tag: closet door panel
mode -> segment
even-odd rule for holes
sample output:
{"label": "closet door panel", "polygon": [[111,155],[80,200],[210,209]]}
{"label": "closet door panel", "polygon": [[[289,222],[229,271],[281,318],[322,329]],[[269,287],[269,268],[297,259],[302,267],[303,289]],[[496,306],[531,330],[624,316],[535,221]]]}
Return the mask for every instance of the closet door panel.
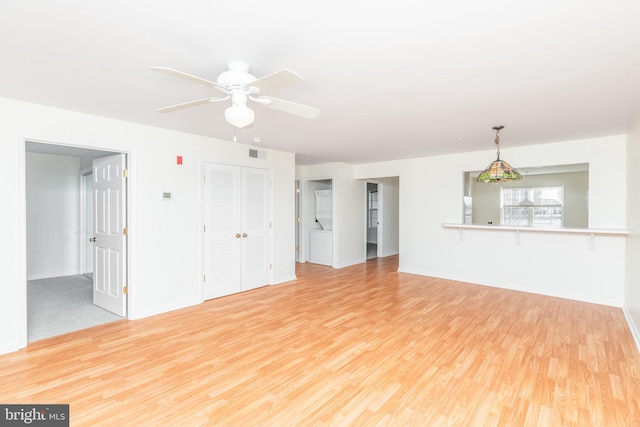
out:
{"label": "closet door panel", "polygon": [[241,172],[237,167],[215,164],[206,164],[205,169],[205,177],[204,242],[204,264],[205,268],[204,287],[204,299],[209,299],[234,293],[241,291],[241,264],[240,257],[242,244],[241,231]]}
{"label": "closet door panel", "polygon": [[242,290],[252,289],[269,283],[270,267],[269,241],[270,229],[270,207],[269,203],[270,197],[270,171],[261,169],[243,168],[242,175],[242,220],[243,236],[242,261]]}

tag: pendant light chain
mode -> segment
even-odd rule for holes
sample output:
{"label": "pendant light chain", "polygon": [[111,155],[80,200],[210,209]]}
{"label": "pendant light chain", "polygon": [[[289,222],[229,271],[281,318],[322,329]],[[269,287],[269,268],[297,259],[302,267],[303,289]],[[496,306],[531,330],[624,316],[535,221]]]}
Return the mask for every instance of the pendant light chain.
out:
{"label": "pendant light chain", "polygon": [[496,134],[495,139],[494,141],[497,148],[497,160],[500,160],[500,136],[499,138],[500,130],[505,126],[496,126],[492,128],[495,130],[496,130]]}

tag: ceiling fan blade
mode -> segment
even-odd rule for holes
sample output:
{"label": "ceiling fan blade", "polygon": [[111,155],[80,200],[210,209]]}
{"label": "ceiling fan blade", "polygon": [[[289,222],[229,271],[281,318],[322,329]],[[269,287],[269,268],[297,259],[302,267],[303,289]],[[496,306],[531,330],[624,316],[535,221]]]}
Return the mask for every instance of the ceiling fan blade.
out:
{"label": "ceiling fan blade", "polygon": [[267,96],[263,96],[255,99],[257,103],[265,106],[271,108],[306,118],[313,119],[317,117],[320,113],[320,109],[297,103]]}
{"label": "ceiling fan blade", "polygon": [[264,93],[303,82],[303,78],[293,71],[286,69],[281,70],[260,78],[246,85],[246,87],[254,87],[259,89],[259,93]]}
{"label": "ceiling fan blade", "polygon": [[178,110],[205,104],[212,102],[222,101],[230,98],[228,97],[219,97],[221,98],[216,97],[210,98],[212,97],[192,101],[161,108],[156,110],[156,112],[166,113],[176,111]]}
{"label": "ceiling fan blade", "polygon": [[223,86],[219,85],[215,82],[208,80],[186,73],[176,70],[170,68],[162,67],[151,67],[150,69],[164,74],[185,79],[207,86],[212,87],[221,91],[225,93],[228,93],[226,89]]}

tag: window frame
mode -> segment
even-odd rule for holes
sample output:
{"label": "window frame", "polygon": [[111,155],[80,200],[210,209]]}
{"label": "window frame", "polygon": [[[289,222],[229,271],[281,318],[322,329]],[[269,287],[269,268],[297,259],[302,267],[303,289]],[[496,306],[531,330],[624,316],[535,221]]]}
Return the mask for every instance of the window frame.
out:
{"label": "window frame", "polygon": [[[500,225],[536,227],[548,227],[559,228],[564,226],[564,185],[550,185],[545,186],[502,187],[500,187]],[[549,204],[551,203],[536,203],[535,198],[536,191],[542,189],[559,189],[559,203]],[[524,206],[520,205],[521,201],[516,204],[505,204],[505,192],[514,190],[521,192],[526,189],[527,193],[526,198],[535,204],[529,205]],[[526,209],[527,224],[523,224],[519,222],[508,222],[506,218],[514,216],[505,214],[505,209]],[[545,214],[536,214],[535,209],[560,209],[559,215],[560,223],[554,223],[554,217],[558,215],[557,213],[546,214],[552,219],[548,222],[536,222],[536,219]],[[520,218],[524,217],[521,214]]]}

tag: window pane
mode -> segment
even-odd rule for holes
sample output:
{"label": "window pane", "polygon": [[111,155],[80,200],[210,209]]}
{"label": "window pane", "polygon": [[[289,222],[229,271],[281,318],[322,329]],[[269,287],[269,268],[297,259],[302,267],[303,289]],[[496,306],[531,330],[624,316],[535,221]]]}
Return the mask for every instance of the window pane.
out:
{"label": "window pane", "polygon": [[534,225],[562,226],[562,207],[534,207],[533,210],[533,221]]}
{"label": "window pane", "polygon": [[534,192],[534,203],[537,205],[561,205],[562,195],[562,187],[539,187],[537,188],[533,188]]}
{"label": "window pane", "polygon": [[523,207],[506,207],[503,211],[503,219],[502,223],[510,225],[520,225],[525,226],[529,225],[529,208]]}
{"label": "window pane", "polygon": [[523,226],[531,225],[536,226],[562,226],[562,207],[563,195],[561,186],[555,187],[530,187],[508,188],[501,188],[501,224]]}

